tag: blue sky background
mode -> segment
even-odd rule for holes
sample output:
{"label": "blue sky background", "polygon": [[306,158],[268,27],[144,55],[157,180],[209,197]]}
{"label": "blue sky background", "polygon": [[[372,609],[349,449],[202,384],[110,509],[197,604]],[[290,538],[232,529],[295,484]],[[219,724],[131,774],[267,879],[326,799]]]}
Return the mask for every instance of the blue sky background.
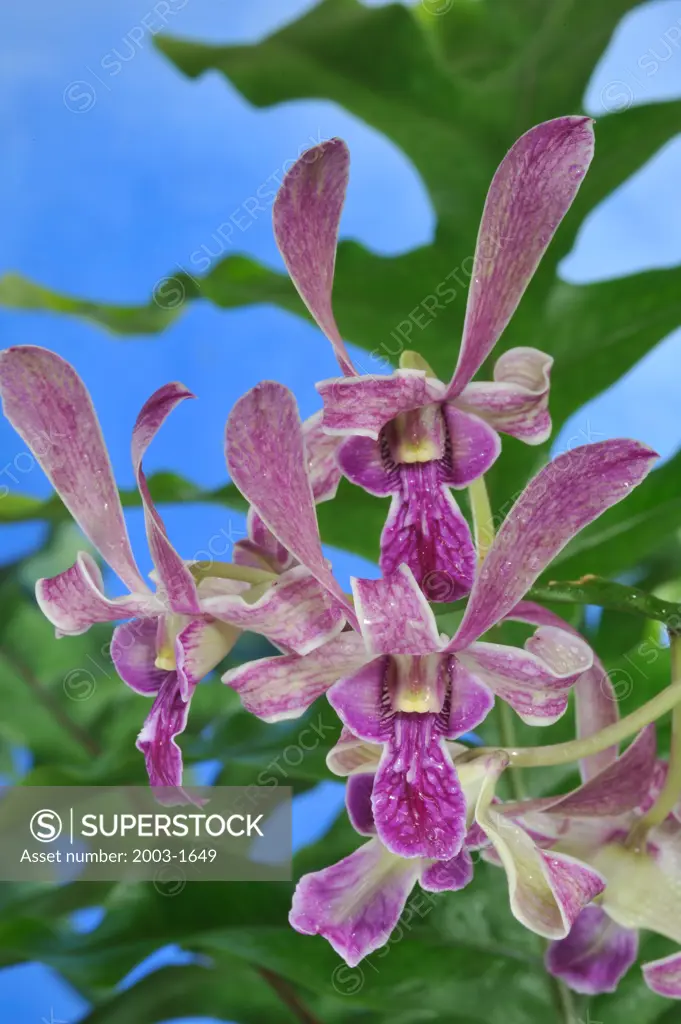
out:
{"label": "blue sky background", "polygon": [[[170,0],[164,26],[151,0],[24,0],[6,7],[0,39],[0,107],[5,156],[0,165],[0,270],[16,270],[50,287],[112,302],[143,303],[158,280],[180,266],[192,270],[191,256],[205,244],[217,254],[214,232],[258,187],[309,144],[341,134],[352,148],[352,178],[341,232],[382,254],[399,253],[430,240],[435,226],[430,202],[411,163],[387,140],[331,103],[306,101],[263,111],[252,109],[221,76],[212,73],[193,83],[184,78],[151,47],[152,30],[218,42],[250,42],[313,6],[296,0]],[[119,483],[131,487],[130,431],[138,410],[155,387],[178,378],[200,397],[174,414],[148,455],[147,470],[171,468],[210,488],[226,482],[222,442],[225,417],[237,397],[265,376],[278,379],[295,390],[304,416],[319,406],[313,382],[336,373],[336,365],[326,340],[304,320],[275,309],[261,308],[225,312],[197,302],[164,336],[122,341],[76,320],[0,311],[3,345],[33,343],[51,347],[73,362],[88,384],[100,415]],[[676,139],[590,216],[562,269],[565,278],[578,283],[681,263],[681,138]],[[664,37],[673,26],[681,26],[681,1],[662,0],[640,7],[622,22],[590,85],[585,106],[591,113],[681,96],[681,45]],[[580,411],[556,440],[558,450],[586,429],[603,436],[636,436],[669,457],[681,443],[678,391],[681,330],[668,337],[612,390]],[[2,1019],[17,1024],[74,1024],[87,1007],[73,992],[41,966],[27,965],[0,972]],[[163,509],[171,535],[184,554],[201,548],[220,530],[243,531],[242,518],[214,506]],[[38,468],[22,472],[13,462],[24,446],[4,421],[0,423],[1,483],[25,493],[47,496],[49,489]],[[279,268],[268,210],[234,233],[229,251],[246,253]],[[0,561],[30,551],[40,536],[40,526],[5,527],[0,540]],[[373,567],[340,553],[332,557],[342,583],[352,574],[373,574]],[[133,513],[129,523],[141,565],[147,565],[141,517]],[[171,949],[137,969],[134,977],[182,954]],[[310,803],[298,810],[298,841],[311,827]],[[83,930],[96,925],[96,912],[78,918]],[[330,796],[314,803],[315,819]]]}

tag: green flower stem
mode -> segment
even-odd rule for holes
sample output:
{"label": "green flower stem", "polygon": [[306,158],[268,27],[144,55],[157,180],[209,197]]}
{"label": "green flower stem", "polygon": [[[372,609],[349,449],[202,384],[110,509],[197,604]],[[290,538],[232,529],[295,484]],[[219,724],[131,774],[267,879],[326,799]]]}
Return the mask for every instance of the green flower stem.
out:
{"label": "green flower stem", "polygon": [[664,601],[635,587],[631,587],[592,576],[588,576],[578,581],[553,581],[532,587],[526,597],[537,601],[571,604],[588,604],[644,616],[663,623],[672,634],[681,632],[681,605],[674,602]]}
{"label": "green flower stem", "polygon": [[[636,830],[637,837],[643,838],[648,830],[664,822],[681,798],[681,703],[675,705],[672,712],[672,731],[668,771],[664,787],[654,805],[642,819]],[[671,637],[671,654],[672,677],[681,678],[681,638]]]}
{"label": "green flower stem", "polygon": [[474,526],[474,541],[477,553],[478,566],[482,564],[494,540],[495,532],[492,512],[484,476],[480,476],[468,486],[468,490]]}

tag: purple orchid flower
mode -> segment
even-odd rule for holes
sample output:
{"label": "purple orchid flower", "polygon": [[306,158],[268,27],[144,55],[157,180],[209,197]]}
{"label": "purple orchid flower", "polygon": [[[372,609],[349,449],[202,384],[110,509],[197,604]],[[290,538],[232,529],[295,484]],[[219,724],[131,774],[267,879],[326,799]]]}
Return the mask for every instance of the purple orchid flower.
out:
{"label": "purple orchid flower", "polygon": [[340,468],[349,479],[374,495],[393,497],[381,541],[381,570],[388,575],[405,562],[429,597],[436,601],[441,588],[428,586],[444,571],[450,580],[448,600],[454,600],[472,589],[476,553],[467,524],[449,490],[465,487],[488,470],[500,452],[499,430],[531,444],[541,444],[550,435],[551,423],[547,409],[551,358],[536,349],[524,347],[506,351],[496,363],[493,383],[470,383],[509,322],[541,258],[577,192],[593,156],[593,129],[589,117],[561,117],[534,127],[516,142],[495,173],[485,204],[473,264],[462,342],[457,364],[449,384],[442,383],[416,353],[402,353],[399,369],[389,376],[357,375],[334,319],[331,298],[339,223],[348,180],[349,154],[344,141],[335,138],[304,153],[287,174],[274,204],[274,235],[290,275],[309,312],[332,343],[344,376],[317,385],[324,402],[324,429],[347,439],[339,451]]}
{"label": "purple orchid flower", "polygon": [[[567,936],[593,899],[603,891],[605,881],[598,872],[569,855],[544,852],[527,832],[502,816],[493,804],[494,786],[507,761],[498,755],[485,755],[459,765],[460,781],[469,809],[465,844],[457,855],[447,860],[400,857],[384,847],[376,833],[372,795],[377,762],[365,746],[362,755],[347,733],[338,758],[352,760],[355,773],[348,780],[346,800],[350,821],[358,833],[375,837],[337,864],[302,877],[295,891],[289,920],[293,927],[304,934],[322,934],[351,967],[388,941],[416,881],[428,892],[457,891],[468,885],[474,875],[471,851],[490,843],[507,871],[511,909],[518,920],[539,935],[555,940]],[[451,743],[451,754],[454,758],[466,748]]]}
{"label": "purple orchid flower", "polygon": [[[509,514],[482,565],[460,627],[451,641],[439,634],[434,616],[407,565],[381,581],[353,580],[357,632],[345,632],[305,656],[287,655],[251,662],[226,673],[223,680],[238,691],[245,707],[268,722],[298,716],[325,691],[344,724],[362,739],[384,745],[373,796],[377,833],[386,847],[403,857],[449,859],[460,851],[465,832],[465,801],[445,743],[481,723],[498,694],[531,724],[551,724],[566,710],[568,689],[594,664],[591,650],[577,635],[552,625],[541,625],[523,650],[478,640],[512,611],[545,567],[577,532],[620,499],[648,473],[656,454],[637,442],[620,440],[585,446],[560,456],[531,481]],[[231,477],[269,530],[339,601],[342,595],[321,553],[313,500],[304,470],[302,434],[293,396],[280,385],[265,383],[241,398],[227,424],[228,461]]]}
{"label": "purple orchid flower", "polygon": [[[179,786],[182,775],[182,756],[175,737],[185,729],[191,697],[199,681],[220,663],[244,628],[263,633],[287,651],[308,652],[340,633],[346,618],[342,608],[302,566],[265,572],[257,590],[247,582],[209,577],[197,581],[190,568],[175,551],[151,499],[141,463],[146,450],[170,412],[192,394],[178,382],[161,387],[144,405],[133,428],[132,459],[144,510],[148,540],[155,567],[156,592],[152,592],[142,578],[132,552],[118,492],[100,427],[87,389],[73,368],[57,355],[35,346],[8,349],[0,355],[0,389],[5,415],[30,448],[81,530],[131,592],[121,598],[107,599],[98,563],[86,552],[79,553],[75,565],[51,579],[40,579],[35,587],[39,605],[60,636],[82,634],[93,624],[129,619],[114,630],[110,655],[121,678],[137,692],[155,699],[136,744],[144,754],[152,786]],[[313,469],[320,500],[331,495],[337,475],[331,446],[316,423],[309,424],[305,464]],[[266,539],[260,530],[257,539],[264,543]]]}

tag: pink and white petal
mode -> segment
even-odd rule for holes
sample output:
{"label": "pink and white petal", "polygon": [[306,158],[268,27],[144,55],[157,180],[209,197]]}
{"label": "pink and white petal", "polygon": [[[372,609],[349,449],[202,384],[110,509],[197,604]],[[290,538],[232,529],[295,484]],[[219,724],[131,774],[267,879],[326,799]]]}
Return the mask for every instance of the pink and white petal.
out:
{"label": "pink and white petal", "polygon": [[681,951],[658,960],[649,962],[642,965],[642,971],[645,983],[652,991],[665,998],[672,999],[681,999]]}
{"label": "pink and white petal", "polygon": [[398,655],[403,654],[419,655],[437,652],[442,645],[435,618],[410,569],[405,565],[400,565],[394,573],[377,580],[351,578],[351,582],[358,621],[369,652],[373,655],[386,654]]}
{"label": "pink and white petal", "polygon": [[444,741],[436,726],[437,716],[433,714],[397,713],[393,721],[393,734],[386,746],[375,777],[372,799],[374,818],[378,835],[387,848],[401,857],[446,860],[456,856],[461,850],[466,834],[466,801],[454,766]]}
{"label": "pink and white petal", "polygon": [[452,602],[469,593],[473,584],[476,562],[476,553],[469,526],[446,484],[442,484],[440,465],[435,462],[399,466],[399,489],[393,496],[381,539],[380,567],[385,576],[394,573],[402,563],[408,565],[427,598],[432,601]]}
{"label": "pink and white petal", "polygon": [[399,475],[396,468],[390,470],[386,467],[381,448],[381,442],[372,438],[359,435],[344,439],[338,453],[338,463],[343,475],[353,483],[369,493],[378,496],[387,496],[399,487]]}
{"label": "pink and white petal", "polygon": [[605,889],[605,880],[598,872],[570,856],[541,850],[522,827],[496,810],[492,802],[496,779],[504,766],[504,759],[498,759],[496,772],[490,771],[482,787],[476,810],[476,820],[489,837],[507,875],[512,914],[526,927],[547,939],[562,939],[567,935],[583,908]]}
{"label": "pink and white petal", "polygon": [[273,223],[275,239],[289,274],[302,300],[315,321],[331,342],[343,374],[352,375],[356,373],[335,321],[332,309],[332,290],[339,225],[349,176],[349,152],[344,140],[333,138],[307,150],[287,172],[276,197],[273,209]]}
{"label": "pink and white petal", "polygon": [[458,659],[477,679],[509,704],[527,724],[545,726],[557,720],[565,712],[569,690],[574,682],[591,665],[592,651],[584,641],[554,627],[540,627],[523,650],[504,645],[476,642],[458,655]]}
{"label": "pink and white petal", "polygon": [[241,634],[238,628],[230,624],[202,619],[194,619],[179,632],[175,640],[175,656],[181,697],[185,700],[189,700],[196,686],[206,676],[222,661],[231,650]]}
{"label": "pink and white petal", "polygon": [[381,429],[400,413],[406,412],[443,400],[445,387],[438,381],[428,377],[423,370],[400,369],[389,375],[367,375],[359,377],[334,378],[319,382],[316,387],[324,402],[323,423],[325,430],[337,435],[358,435],[378,439]]}
{"label": "pink and white petal", "polygon": [[374,782],[374,772],[351,775],[348,779],[346,786],[346,807],[351,826],[361,835],[375,835],[376,831],[371,800]]}
{"label": "pink and white petal", "polygon": [[110,600],[104,595],[102,574],[93,558],[87,552],[80,552],[73,566],[55,577],[39,579],[36,584],[36,600],[42,612],[55,627],[58,635],[77,635],[86,632],[91,625],[136,617],[156,616],[164,610],[161,602],[147,590]]}
{"label": "pink and white petal", "polygon": [[53,352],[34,346],[11,347],[0,354],[0,392],[4,414],[31,450],[46,476],[85,535],[132,592],[145,593],[149,589],[140,574],[133,556],[118,492],[100,425],[85,385],[71,365]]}
{"label": "pink and white petal", "polygon": [[236,542],[233,546],[232,558],[235,564],[244,565],[269,571],[279,574],[296,564],[295,560],[291,555],[279,542],[253,509],[249,508],[247,519],[248,538]]}
{"label": "pink and white petal", "polygon": [[[608,673],[595,653],[592,667],[580,676],[574,685],[577,738],[584,738],[613,724],[619,719],[619,707],[613,684]],[[533,602],[521,601],[509,614],[507,618],[539,625],[555,626],[579,636],[570,624],[554,613]],[[618,749],[617,745],[579,760],[580,772],[584,783],[597,774],[617,759]]]}
{"label": "pink and white petal", "polygon": [[199,604],[195,580],[188,566],[179,555],[167,536],[164,524],[153,503],[142,467],[143,458],[150,444],[167,417],[181,401],[196,397],[180,383],[174,382],[160,388],[147,400],[139,414],[133,430],[131,451],[133,465],[139,490],[143,501],[146,530],[151,554],[163,589],[173,613],[190,615],[199,613]]}
{"label": "pink and white petal", "polygon": [[527,347],[519,347],[507,351],[497,360],[494,370],[494,382],[477,382],[467,385],[456,401],[458,407],[480,417],[494,430],[511,435],[531,445],[541,444],[549,438],[552,426],[548,406],[552,358],[536,349]]}
{"label": "pink and white petal", "polygon": [[578,447],[559,456],[546,466],[530,481],[504,521],[477,575],[463,619],[451,645],[452,650],[462,650],[511,612],[549,563],[578,532],[623,498],[646,477],[657,456],[651,449],[635,441],[615,439]]}
{"label": "pink and white petal", "polygon": [[[386,685],[386,678],[390,668],[390,657],[381,656],[367,662],[354,673],[344,673],[328,691],[327,698],[345,726],[357,736],[366,741],[382,743],[387,741],[391,733],[392,727],[390,715],[386,715],[384,705],[384,693]],[[367,653],[367,659],[372,656]]]}
{"label": "pink and white petal", "polygon": [[450,740],[474,729],[484,721],[494,704],[494,696],[488,687],[482,684],[474,674],[455,658],[447,658],[447,669],[451,685],[450,709],[446,735]]}
{"label": "pink and white petal", "polygon": [[263,382],[248,392],[238,400],[228,418],[226,430],[226,457],[228,469],[235,484],[279,542],[298,560],[345,609],[349,623],[356,626],[354,612],[331,572],[322,551],[312,490],[308,473],[304,437],[295,398],[287,388],[275,382]]}
{"label": "pink and white petal", "polygon": [[638,932],[622,928],[609,919],[600,907],[593,905],[584,908],[574,923],[570,932],[565,938],[551,942],[546,952],[545,961],[546,969],[551,975],[560,979],[572,990],[587,995],[614,992],[619,982],[636,960],[638,953]]}
{"label": "pink and white petal", "polygon": [[306,655],[335,637],[341,632],[346,620],[345,611],[303,566],[295,566],[273,581],[256,601],[240,594],[226,594],[202,597],[201,604],[204,613],[245,630],[262,634],[275,644],[300,655]]}
{"label": "pink and white petal", "polygon": [[467,849],[463,849],[457,856],[444,861],[432,861],[424,866],[419,880],[422,889],[431,892],[458,891],[466,887],[473,879],[474,874],[473,861]]}
{"label": "pink and white petal", "polygon": [[365,957],[386,943],[398,922],[410,893],[419,876],[420,866],[418,861],[399,858],[387,851],[377,839],[372,839],[349,856],[324,870],[303,876],[296,887],[289,919],[292,927],[303,934],[322,935],[349,966],[354,967]]}
{"label": "pink and white petal", "polygon": [[446,424],[451,447],[451,470],[444,479],[447,484],[459,488],[467,486],[489,470],[496,460],[501,450],[501,442],[497,431],[478,416],[462,409],[452,403],[444,403],[442,409]]}
{"label": "pink and white petal", "polygon": [[492,180],[485,203],[477,241],[460,353],[449,388],[449,397],[457,397],[485,360],[510,320],[557,228],[572,203],[593,156],[593,131],[591,118],[568,115],[535,126],[518,139],[501,163]]}
{"label": "pink and white petal", "polygon": [[222,681],[238,692],[243,705],[247,710],[266,721],[278,721],[298,717],[338,679],[354,671],[368,659],[362,638],[354,632],[345,632],[307,655],[281,655],[246,663],[223,674]]}
{"label": "pink and white petal", "polygon": [[182,699],[178,679],[176,672],[168,672],[160,688],[135,745],[144,755],[151,787],[179,787],[182,781],[183,767],[181,751],[176,741],[176,736],[183,732],[186,726],[189,712],[189,702]]}
{"label": "pink and white petal", "polygon": [[356,773],[374,773],[378,766],[382,752],[382,746],[360,739],[344,726],[338,741],[327,754],[326,761],[327,766],[332,773],[341,777],[346,777]]}
{"label": "pink and white petal", "polygon": [[138,693],[146,696],[156,694],[168,676],[168,670],[156,668],[158,624],[158,618],[133,619],[116,627],[113,632],[110,648],[110,655],[116,671],[123,681]]}
{"label": "pink and white petal", "polygon": [[323,414],[321,410],[303,422],[302,426],[308,463],[308,472],[315,502],[318,504],[334,498],[341,478],[341,471],[338,464],[338,453],[343,439],[325,432],[322,424]]}

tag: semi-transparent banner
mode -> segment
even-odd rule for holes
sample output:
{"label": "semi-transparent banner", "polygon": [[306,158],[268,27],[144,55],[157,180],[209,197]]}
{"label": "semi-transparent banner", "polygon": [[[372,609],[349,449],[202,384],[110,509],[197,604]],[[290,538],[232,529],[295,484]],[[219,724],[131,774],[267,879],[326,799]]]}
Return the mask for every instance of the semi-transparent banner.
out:
{"label": "semi-transparent banner", "polygon": [[270,881],[291,879],[291,789],[284,787],[185,787],[181,789],[138,787],[0,787],[0,881],[46,881],[101,880],[148,881],[170,886],[196,880]]}

